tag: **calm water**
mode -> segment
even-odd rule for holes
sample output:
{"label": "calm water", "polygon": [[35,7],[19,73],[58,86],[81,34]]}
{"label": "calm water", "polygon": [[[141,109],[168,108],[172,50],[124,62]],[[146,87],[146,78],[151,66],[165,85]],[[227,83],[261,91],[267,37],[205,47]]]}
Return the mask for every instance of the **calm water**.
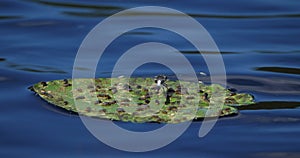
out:
{"label": "calm water", "polygon": [[[50,157],[114,157],[118,156],[127,157],[151,157],[155,156],[176,157],[300,157],[300,90],[300,37],[300,1],[294,0],[260,0],[244,1],[240,0],[212,1],[207,0],[199,1],[169,1],[156,0],[151,2],[137,1],[73,1],[26,0],[22,1],[2,0],[0,4],[0,87],[0,157]],[[252,107],[242,109],[238,116],[220,119],[210,133],[206,137],[199,139],[197,135],[201,122],[194,122],[184,134],[171,144],[161,149],[145,153],[130,153],[117,150],[109,147],[99,141],[89,133],[78,117],[67,113],[47,104],[27,90],[28,86],[40,81],[67,78],[71,78],[74,59],[81,42],[93,27],[106,17],[124,9],[145,5],[155,5],[173,8],[186,13],[198,20],[209,32],[214,39],[222,53],[225,63],[229,87],[235,88],[239,91],[253,94],[258,104]],[[131,31],[115,40],[106,51],[97,71],[97,77],[109,77],[115,62],[126,50],[139,43],[154,41],[169,44],[181,51],[190,61],[198,72],[202,71],[207,72],[203,59],[190,44],[171,32],[157,29],[146,28]],[[159,73],[172,75],[169,70],[158,65],[147,64],[136,71],[135,76],[153,76]],[[118,123],[123,127],[134,129],[142,129],[156,128],[156,124],[143,124]]]}

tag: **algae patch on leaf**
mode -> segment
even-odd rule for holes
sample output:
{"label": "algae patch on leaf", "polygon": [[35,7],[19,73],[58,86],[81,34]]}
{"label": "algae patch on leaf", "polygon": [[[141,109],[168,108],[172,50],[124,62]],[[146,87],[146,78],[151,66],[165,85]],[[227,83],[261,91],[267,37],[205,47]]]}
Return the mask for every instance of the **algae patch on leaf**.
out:
{"label": "algae patch on leaf", "polygon": [[[141,123],[146,122],[169,123],[178,123],[186,121],[203,119],[205,117],[227,116],[239,113],[235,106],[249,105],[254,103],[254,99],[252,95],[244,93],[239,93],[233,92],[219,85],[205,85],[201,83],[193,83],[186,81],[168,81],[165,86],[157,86],[153,78],[100,78],[96,79],[73,79],[57,80],[45,82],[39,82],[30,88],[43,99],[52,104],[69,111],[75,112],[81,115],[105,119]],[[220,98],[222,104],[214,112],[212,104],[218,104],[218,102],[211,100],[218,100],[218,98],[212,99],[212,92],[220,92],[224,93],[223,102]]]}

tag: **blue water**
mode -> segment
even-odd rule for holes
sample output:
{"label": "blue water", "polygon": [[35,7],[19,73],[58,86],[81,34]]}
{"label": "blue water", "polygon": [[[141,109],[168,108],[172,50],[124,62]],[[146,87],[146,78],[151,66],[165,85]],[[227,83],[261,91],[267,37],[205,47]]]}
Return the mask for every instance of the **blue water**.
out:
{"label": "blue water", "polygon": [[[250,1],[234,0],[171,1],[154,0],[150,2],[141,0],[133,1],[74,1],[26,0],[22,1],[2,0],[0,4],[0,85],[0,157],[91,157],[151,157],[155,156],[166,157],[300,157],[300,93],[300,37],[300,1],[294,0],[254,0]],[[175,141],[167,146],[158,150],[144,153],[130,153],[111,148],[98,140],[85,128],[79,117],[53,107],[32,94],[26,87],[40,81],[68,78],[72,78],[73,63],[80,44],[91,29],[105,18],[124,9],[146,5],[172,7],[193,17],[205,27],[214,39],[222,54],[226,69],[228,85],[242,92],[247,92],[254,95],[258,104],[255,108],[242,109],[238,116],[220,119],[210,133],[205,138],[198,138],[198,132],[201,122],[192,123],[186,132]],[[130,31],[117,39],[106,51],[97,69],[96,77],[109,77],[114,64],[121,54],[133,46],[140,43],[153,41],[165,43],[171,45],[183,53],[190,61],[197,72],[203,71],[208,73],[202,57],[191,44],[183,40],[177,35],[167,31],[149,28]],[[135,76],[154,76],[158,74],[172,74],[168,70],[160,65],[150,65],[145,65],[135,72]],[[134,129],[146,129],[156,128],[156,124],[142,124],[118,123],[123,127]]]}

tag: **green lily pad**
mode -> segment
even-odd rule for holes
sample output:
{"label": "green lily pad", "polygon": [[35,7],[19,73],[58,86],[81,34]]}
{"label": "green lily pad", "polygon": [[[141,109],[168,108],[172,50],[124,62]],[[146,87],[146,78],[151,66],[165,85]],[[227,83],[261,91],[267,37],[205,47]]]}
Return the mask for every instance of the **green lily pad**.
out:
{"label": "green lily pad", "polygon": [[[44,100],[63,109],[77,113],[81,115],[106,119],[140,123],[145,122],[170,123],[178,123],[190,120],[198,120],[207,117],[227,116],[237,114],[238,110],[234,107],[255,103],[252,95],[244,93],[235,93],[219,85],[205,85],[201,83],[194,83],[186,81],[167,81],[167,86],[157,86],[153,78],[99,78],[97,79],[73,79],[57,80],[45,82],[40,82],[32,86],[31,89]],[[225,98],[222,99],[222,93]],[[212,92],[216,93],[214,96]]]}

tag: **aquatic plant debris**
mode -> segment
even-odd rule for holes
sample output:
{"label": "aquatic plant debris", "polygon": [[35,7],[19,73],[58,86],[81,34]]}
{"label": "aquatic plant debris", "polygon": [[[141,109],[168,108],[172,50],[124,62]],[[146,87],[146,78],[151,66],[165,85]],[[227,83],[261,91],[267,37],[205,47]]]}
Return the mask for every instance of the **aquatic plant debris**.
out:
{"label": "aquatic plant debris", "polygon": [[[63,109],[77,113],[81,115],[105,119],[139,123],[149,122],[164,123],[178,123],[193,120],[200,120],[206,117],[226,116],[238,114],[236,107],[245,105],[254,104],[254,99],[252,95],[244,93],[238,93],[216,84],[208,85],[201,83],[194,84],[187,81],[168,81],[165,86],[158,86],[157,82],[152,78],[144,78],[138,77],[136,78],[121,78],[73,79],[56,80],[34,84],[31,88],[38,96],[50,103]],[[212,91],[223,91],[225,94],[225,101],[223,106],[219,106],[218,111],[206,114],[207,110],[213,108],[210,103],[211,99]],[[190,86],[198,87],[196,94]],[[199,98],[195,104],[193,104],[196,98]],[[72,88],[73,84],[77,84]]]}

